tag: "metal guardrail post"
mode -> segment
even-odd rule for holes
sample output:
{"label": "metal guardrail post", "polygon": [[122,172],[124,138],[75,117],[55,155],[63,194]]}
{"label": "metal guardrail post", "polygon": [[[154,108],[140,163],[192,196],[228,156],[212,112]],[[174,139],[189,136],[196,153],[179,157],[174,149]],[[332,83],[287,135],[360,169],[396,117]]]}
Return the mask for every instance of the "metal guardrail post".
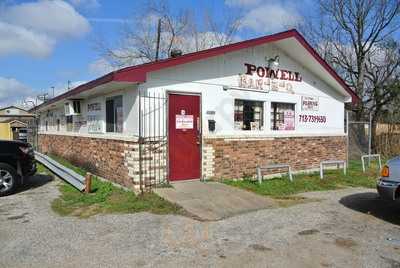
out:
{"label": "metal guardrail post", "polygon": [[261,184],[262,182],[262,178],[261,169],[258,165],[256,169],[257,169],[257,175],[258,183]]}
{"label": "metal guardrail post", "polygon": [[329,160],[327,161],[321,161],[320,164],[320,179],[323,179],[323,169],[324,165],[332,165],[336,164],[338,169],[340,168],[340,165],[343,165],[343,172],[345,176],[347,173],[346,168],[347,170],[346,161],[340,160]]}
{"label": "metal guardrail post", "polygon": [[291,169],[291,168],[289,165],[288,169],[289,179],[292,183],[293,179],[292,172]]}
{"label": "metal guardrail post", "polygon": [[379,168],[382,169],[381,157],[380,154],[373,154],[371,155],[362,155],[361,157],[363,173],[367,172],[366,171],[365,165],[365,161],[364,158],[368,157],[369,161],[369,167],[370,165],[371,158],[377,158],[378,160]]}

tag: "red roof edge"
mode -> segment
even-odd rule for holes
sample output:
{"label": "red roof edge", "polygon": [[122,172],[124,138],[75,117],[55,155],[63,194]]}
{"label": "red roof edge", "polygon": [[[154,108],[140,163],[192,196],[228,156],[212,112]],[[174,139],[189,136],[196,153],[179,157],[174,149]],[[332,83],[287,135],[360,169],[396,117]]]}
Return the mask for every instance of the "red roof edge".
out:
{"label": "red roof edge", "polygon": [[[171,58],[165,59],[159,61],[151,62],[135,66],[127,67],[119,70],[115,77],[119,81],[126,81],[145,82],[147,73],[165,68],[187,63],[197,60],[204,59],[215,56],[234,51],[263,44],[280,40],[292,37],[299,33],[294,29],[274,34],[257,38],[226,45],[208,49],[196,52],[189,53],[175,58]],[[136,71],[138,72],[128,73],[126,72]]]}
{"label": "red roof edge", "polygon": [[123,68],[105,75],[95,80],[89,82],[56,97],[38,106],[37,109],[43,107],[60,100],[93,88],[100,85],[113,81],[124,82],[137,82],[142,83],[146,81],[147,73],[165,68],[171,67],[215,56],[234,51],[267,43],[293,37],[297,39],[300,43],[349,94],[351,95],[353,103],[358,102],[360,99],[356,94],[320,55],[315,50],[296,29],[291,29],[283,32],[248,40],[209,49],[186,54],[175,58],[170,58],[154,62],[144,63],[144,64]]}

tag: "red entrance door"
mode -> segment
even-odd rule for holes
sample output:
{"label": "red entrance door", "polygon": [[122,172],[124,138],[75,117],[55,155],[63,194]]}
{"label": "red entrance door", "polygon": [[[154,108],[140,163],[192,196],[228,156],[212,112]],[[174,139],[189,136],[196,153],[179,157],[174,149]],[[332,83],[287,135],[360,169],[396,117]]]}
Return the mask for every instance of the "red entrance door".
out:
{"label": "red entrance door", "polygon": [[169,180],[172,181],[192,179],[199,179],[201,175],[200,168],[201,129],[200,122],[200,96],[192,95],[169,94],[169,123],[168,138],[169,160]]}

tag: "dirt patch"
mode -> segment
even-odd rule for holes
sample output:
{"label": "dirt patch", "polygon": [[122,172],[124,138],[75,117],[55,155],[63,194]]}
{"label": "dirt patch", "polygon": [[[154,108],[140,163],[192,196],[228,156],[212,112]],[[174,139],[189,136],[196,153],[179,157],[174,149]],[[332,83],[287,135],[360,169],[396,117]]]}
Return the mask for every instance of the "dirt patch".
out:
{"label": "dirt patch", "polygon": [[80,218],[88,218],[91,216],[102,213],[103,211],[103,210],[98,204],[94,204],[89,206],[77,208],[71,213],[71,216],[76,216]]}
{"label": "dirt patch", "polygon": [[307,229],[309,230],[305,230],[298,232],[298,235],[312,235],[320,232],[319,230],[315,229]]}
{"label": "dirt patch", "polygon": [[353,248],[358,245],[353,239],[349,238],[338,238],[335,240],[335,244],[340,247],[348,249]]}

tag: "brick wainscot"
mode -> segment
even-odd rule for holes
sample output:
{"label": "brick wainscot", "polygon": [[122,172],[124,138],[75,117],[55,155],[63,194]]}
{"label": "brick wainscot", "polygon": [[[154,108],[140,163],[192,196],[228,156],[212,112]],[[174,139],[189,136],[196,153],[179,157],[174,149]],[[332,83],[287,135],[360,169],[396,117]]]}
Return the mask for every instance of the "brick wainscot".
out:
{"label": "brick wainscot", "polygon": [[241,178],[255,175],[257,165],[269,163],[289,163],[294,171],[305,171],[319,168],[320,161],[327,160],[346,160],[346,136],[319,136],[317,137],[285,137],[263,138],[205,138],[203,142],[203,174],[205,177],[222,178]]}
{"label": "brick wainscot", "polygon": [[86,137],[77,136],[61,135],[41,134],[39,137],[39,150],[46,154],[51,154],[62,157],[76,165],[84,168],[94,174],[134,190],[138,190],[139,186],[138,146],[138,142],[115,139],[110,139]]}
{"label": "brick wainscot", "polygon": [[[216,178],[241,178],[255,175],[257,165],[268,163],[289,163],[294,171],[305,171],[318,168],[321,160],[346,160],[346,136],[319,136],[317,137],[285,137],[263,138],[227,138],[207,137],[203,139],[202,165],[203,169],[202,175],[205,179]],[[39,148],[41,152],[60,156],[79,166],[83,167],[94,174],[137,191],[139,187],[139,146],[137,142],[117,139],[111,139],[63,135],[41,134],[39,138]],[[153,171],[147,170],[148,165],[145,161],[154,161],[148,157],[143,156],[144,178],[150,177]],[[163,177],[166,181],[166,159],[160,159],[155,168],[162,170]]]}

